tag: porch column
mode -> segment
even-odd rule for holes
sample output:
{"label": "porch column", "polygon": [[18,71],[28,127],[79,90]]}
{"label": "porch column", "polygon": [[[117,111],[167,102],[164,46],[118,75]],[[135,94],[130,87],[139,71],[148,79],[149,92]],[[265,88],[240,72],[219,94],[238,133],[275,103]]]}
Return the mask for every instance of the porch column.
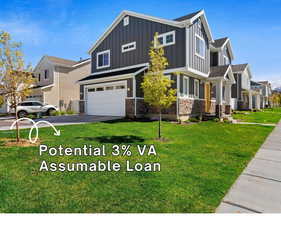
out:
{"label": "porch column", "polygon": [[253,92],[249,91],[249,110],[252,110],[253,109],[252,98],[252,93]]}
{"label": "porch column", "polygon": [[257,98],[256,103],[257,101],[257,108],[256,106],[257,110],[260,110],[261,108],[261,96],[259,94],[255,97]]}
{"label": "porch column", "polygon": [[222,95],[223,87],[222,80],[218,80],[216,83],[216,116],[220,118],[222,117],[222,105],[223,93]]}
{"label": "porch column", "polygon": [[225,113],[229,115],[230,113],[231,115],[231,88],[232,84],[227,83],[225,86],[225,98],[226,104],[225,109]]}

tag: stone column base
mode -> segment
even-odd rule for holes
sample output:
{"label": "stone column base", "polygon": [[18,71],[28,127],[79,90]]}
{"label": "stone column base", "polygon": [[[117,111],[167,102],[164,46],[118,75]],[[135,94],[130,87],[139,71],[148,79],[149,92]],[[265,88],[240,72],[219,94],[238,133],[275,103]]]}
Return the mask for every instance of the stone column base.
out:
{"label": "stone column base", "polygon": [[231,113],[231,106],[230,105],[226,105],[225,108],[225,114],[230,115]]}
{"label": "stone column base", "polygon": [[222,105],[216,105],[216,116],[219,118],[223,117],[222,116]]}

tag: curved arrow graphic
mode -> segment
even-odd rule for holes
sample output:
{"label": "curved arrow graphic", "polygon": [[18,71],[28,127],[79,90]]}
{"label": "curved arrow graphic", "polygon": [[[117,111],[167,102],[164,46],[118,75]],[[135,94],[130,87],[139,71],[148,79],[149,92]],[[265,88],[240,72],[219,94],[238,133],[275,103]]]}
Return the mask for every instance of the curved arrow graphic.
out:
{"label": "curved arrow graphic", "polygon": [[[32,143],[36,143],[37,139],[38,141],[39,133],[38,124],[43,123],[47,124],[48,125],[53,128],[55,132],[54,135],[56,136],[60,136],[61,134],[60,130],[57,130],[54,125],[47,121],[40,121],[36,122],[33,120],[29,118],[20,118],[13,122],[14,123],[10,126],[10,130],[11,128],[12,130],[16,123],[17,123],[24,120],[27,120],[33,123],[32,127],[30,128],[29,135],[29,141]],[[36,134],[34,139],[32,139],[32,135],[33,129],[36,129]]]}

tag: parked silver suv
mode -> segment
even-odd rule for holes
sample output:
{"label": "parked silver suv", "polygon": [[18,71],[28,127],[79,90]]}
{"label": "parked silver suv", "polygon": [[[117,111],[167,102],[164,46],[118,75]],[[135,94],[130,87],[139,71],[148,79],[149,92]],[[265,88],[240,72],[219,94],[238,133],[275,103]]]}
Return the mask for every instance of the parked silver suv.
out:
{"label": "parked silver suv", "polygon": [[17,109],[18,117],[20,118],[28,116],[30,114],[45,114],[50,115],[54,112],[57,111],[57,107],[52,105],[46,104],[44,104],[38,101],[25,101],[18,104]]}

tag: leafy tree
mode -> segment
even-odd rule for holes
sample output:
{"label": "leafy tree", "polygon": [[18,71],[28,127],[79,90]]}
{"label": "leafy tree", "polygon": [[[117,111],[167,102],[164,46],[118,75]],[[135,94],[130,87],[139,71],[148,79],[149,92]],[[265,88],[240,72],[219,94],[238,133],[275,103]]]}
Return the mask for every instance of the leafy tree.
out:
{"label": "leafy tree", "polygon": [[158,34],[157,32],[154,36],[154,41],[153,41],[149,51],[150,61],[150,65],[148,71],[145,73],[143,82],[142,82],[141,86],[144,92],[144,101],[150,105],[158,110],[159,114],[159,118],[158,137],[160,140],[161,136],[161,127],[162,113],[162,109],[166,109],[170,107],[176,100],[176,89],[171,88],[173,81],[168,78],[168,77],[164,75],[164,71],[168,65],[168,61],[164,54],[164,50],[161,46],[157,38]]}
{"label": "leafy tree", "polygon": [[[0,92],[5,93],[5,99],[9,102],[10,106],[14,111],[16,115],[16,119],[18,119],[17,107],[18,103],[22,101],[29,95],[31,91],[30,87],[34,82],[32,75],[32,69],[30,65],[25,67],[23,56],[21,49],[21,43],[12,42],[10,34],[6,32],[2,31],[0,34],[0,80],[2,80],[0,84]],[[18,123],[16,123],[16,133],[17,143],[20,139],[20,135]]]}

